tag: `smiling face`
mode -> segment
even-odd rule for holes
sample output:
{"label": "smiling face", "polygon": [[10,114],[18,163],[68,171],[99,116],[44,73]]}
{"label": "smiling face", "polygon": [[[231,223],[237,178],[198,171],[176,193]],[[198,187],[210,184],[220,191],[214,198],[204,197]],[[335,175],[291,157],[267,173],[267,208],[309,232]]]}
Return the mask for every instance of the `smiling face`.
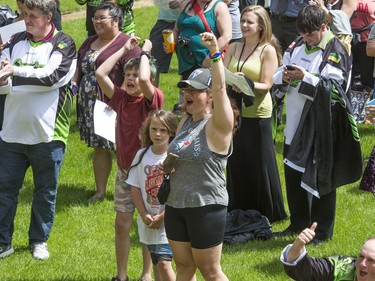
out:
{"label": "smiling face", "polygon": [[133,96],[137,96],[141,95],[141,90],[139,84],[139,69],[134,67],[132,68],[126,69],[125,72],[123,85],[122,89],[123,87],[129,95]]}
{"label": "smiling face", "polygon": [[371,281],[375,280],[375,238],[370,238],[372,239],[367,240],[362,247],[362,248],[356,262],[356,273],[357,281]]}
{"label": "smiling face", "polygon": [[103,9],[101,9],[96,11],[94,16],[92,20],[93,20],[94,29],[99,37],[102,37],[113,36],[111,35],[119,30],[118,23],[116,20],[114,20],[109,10]]}
{"label": "smiling face", "polygon": [[259,37],[261,32],[262,28],[259,23],[259,20],[257,15],[251,11],[250,11],[243,14],[240,21],[241,31],[244,37],[256,36]]}

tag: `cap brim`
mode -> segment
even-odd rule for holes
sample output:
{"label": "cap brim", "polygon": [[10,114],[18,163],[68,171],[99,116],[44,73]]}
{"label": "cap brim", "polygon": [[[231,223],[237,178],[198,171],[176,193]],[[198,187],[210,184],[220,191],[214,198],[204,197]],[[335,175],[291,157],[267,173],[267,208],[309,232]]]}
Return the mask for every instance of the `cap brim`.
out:
{"label": "cap brim", "polygon": [[189,80],[182,80],[177,84],[178,88],[186,88],[188,85],[196,89],[200,90],[208,88],[207,86],[201,83],[195,81]]}

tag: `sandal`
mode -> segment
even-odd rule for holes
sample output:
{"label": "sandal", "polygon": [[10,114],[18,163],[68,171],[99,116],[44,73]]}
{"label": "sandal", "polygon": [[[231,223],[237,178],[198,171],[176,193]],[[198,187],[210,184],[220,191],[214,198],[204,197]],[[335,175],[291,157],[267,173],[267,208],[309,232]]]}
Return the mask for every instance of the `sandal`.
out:
{"label": "sandal", "polygon": [[[88,203],[90,204],[94,204],[100,202],[104,200],[105,195],[100,196],[96,195],[93,195],[92,197],[88,199]],[[123,280],[118,279],[121,281]]]}

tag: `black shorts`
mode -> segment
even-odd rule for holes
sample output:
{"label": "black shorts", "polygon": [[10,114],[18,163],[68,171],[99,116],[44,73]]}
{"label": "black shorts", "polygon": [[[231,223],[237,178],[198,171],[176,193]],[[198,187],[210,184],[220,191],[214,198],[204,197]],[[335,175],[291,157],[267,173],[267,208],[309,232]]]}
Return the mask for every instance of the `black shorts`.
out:
{"label": "black shorts", "polygon": [[164,222],[168,239],[181,242],[190,242],[192,247],[196,249],[207,249],[218,245],[222,243],[224,234],[226,221],[227,207],[222,205],[210,205],[194,208],[176,208],[166,205]]}
{"label": "black shorts", "polygon": [[162,20],[158,20],[155,24],[150,33],[150,40],[152,43],[152,47],[151,54],[156,60],[157,68],[159,73],[168,73],[171,60],[173,53],[168,53],[170,54],[165,53],[163,46],[164,41],[162,31],[165,29],[173,29],[176,23],[172,22],[167,22]]}

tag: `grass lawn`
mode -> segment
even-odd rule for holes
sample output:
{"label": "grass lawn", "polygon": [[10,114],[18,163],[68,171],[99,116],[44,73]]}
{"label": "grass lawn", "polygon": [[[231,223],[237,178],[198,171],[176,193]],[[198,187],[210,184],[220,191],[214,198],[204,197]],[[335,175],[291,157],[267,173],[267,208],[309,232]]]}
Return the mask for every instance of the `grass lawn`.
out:
{"label": "grass lawn", "polygon": [[[20,193],[13,240],[15,254],[0,261],[0,280],[5,281],[34,280],[47,281],[109,280],[116,272],[116,265],[114,249],[114,229],[113,190],[116,168],[115,156],[113,159],[113,167],[108,186],[107,198],[102,202],[94,205],[87,205],[87,200],[94,191],[94,181],[92,167],[92,149],[88,149],[84,143],[79,140],[79,134],[74,115],[72,115],[72,126],[66,155],[60,175],[55,222],[48,244],[51,256],[47,261],[37,261],[32,258],[28,250],[28,230],[30,215],[30,207],[33,189],[32,175],[29,170]],[[337,194],[337,210],[334,240],[319,246],[308,246],[309,253],[314,256],[323,256],[336,254],[357,255],[363,240],[374,233],[375,217],[374,198],[372,194],[360,191],[357,183],[339,188]],[[293,241],[293,237],[288,238],[277,238],[267,241],[254,241],[234,246],[224,246],[222,261],[223,269],[231,281],[274,280],[288,280],[279,261],[280,252],[285,245]],[[164,90],[166,99],[166,108],[171,109],[177,98],[176,84],[179,79],[177,72],[177,61],[174,57],[169,73],[161,76],[160,88]],[[157,18],[157,10],[154,6],[135,10],[137,35],[145,39]],[[142,267],[141,250],[134,224],[131,236],[132,242],[128,273],[131,281],[135,281],[140,275]],[[79,46],[85,37],[84,19],[72,21],[63,25],[64,31],[72,36]],[[359,125],[364,158],[369,155],[374,144],[374,126]],[[281,179],[285,195],[285,187],[282,160],[283,125],[278,130],[276,149]],[[288,225],[288,221],[273,224],[273,231],[280,231]],[[64,0],[61,5],[74,4],[73,0],[68,1]],[[203,280],[199,274],[197,280]]]}

